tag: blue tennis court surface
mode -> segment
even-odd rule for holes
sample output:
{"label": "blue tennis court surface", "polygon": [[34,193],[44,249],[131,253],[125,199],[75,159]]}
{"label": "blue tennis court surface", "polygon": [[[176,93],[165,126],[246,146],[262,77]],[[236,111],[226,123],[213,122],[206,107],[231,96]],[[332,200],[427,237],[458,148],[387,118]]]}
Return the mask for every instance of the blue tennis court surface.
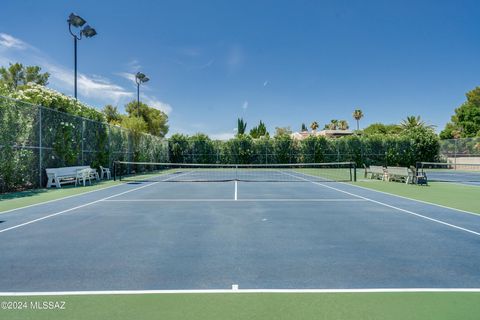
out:
{"label": "blue tennis court surface", "polygon": [[302,180],[298,182],[145,182],[127,183],[99,191],[1,214],[0,233],[0,292],[195,289],[226,289],[237,283],[242,289],[376,288],[480,288],[480,216],[376,192],[339,182],[311,182]]}
{"label": "blue tennis court surface", "polygon": [[430,181],[449,182],[459,183],[463,184],[476,186],[480,186],[480,172],[470,172],[451,170],[441,170],[437,171],[428,171],[428,178]]}

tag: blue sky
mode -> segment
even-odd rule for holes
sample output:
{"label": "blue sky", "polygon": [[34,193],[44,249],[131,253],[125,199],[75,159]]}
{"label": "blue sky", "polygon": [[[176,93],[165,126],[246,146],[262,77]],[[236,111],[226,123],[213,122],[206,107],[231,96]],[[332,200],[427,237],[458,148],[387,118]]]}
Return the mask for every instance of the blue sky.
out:
{"label": "blue sky", "polygon": [[243,117],[250,128],[262,119],[272,133],[275,126],[288,126],[297,131],[303,121],[309,125],[314,119],[322,125],[333,119],[347,119],[353,128],[352,111],[358,107],[366,114],[361,126],[374,122],[397,123],[408,115],[418,115],[441,130],[454,111],[465,99],[464,94],[480,84],[480,2],[476,1],[174,1],[89,1],[71,1],[59,0],[41,1],[3,0],[0,15],[0,65],[15,61],[38,65],[52,74],[49,86],[67,94],[73,95],[73,41],[68,32],[66,20],[71,11],[77,13],[97,30],[99,36],[79,42],[79,99],[99,108],[108,103],[119,106],[122,111],[124,103],[135,98],[136,89],[131,76],[138,71],[146,73],[152,80],[142,88],[142,100],[169,113],[171,133],[189,133],[204,132],[215,138],[226,138],[233,135],[237,117]]}

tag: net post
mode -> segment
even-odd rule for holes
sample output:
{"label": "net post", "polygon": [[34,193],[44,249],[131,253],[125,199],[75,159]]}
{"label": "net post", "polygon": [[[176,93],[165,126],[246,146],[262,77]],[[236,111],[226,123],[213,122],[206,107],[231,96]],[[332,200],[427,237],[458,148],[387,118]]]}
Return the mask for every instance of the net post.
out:
{"label": "net post", "polygon": [[114,161],[113,164],[113,180],[116,181],[117,171],[117,161]]}
{"label": "net post", "polygon": [[357,175],[356,164],[354,161],[352,164],[351,170],[353,170],[353,182],[356,182],[357,180]]}

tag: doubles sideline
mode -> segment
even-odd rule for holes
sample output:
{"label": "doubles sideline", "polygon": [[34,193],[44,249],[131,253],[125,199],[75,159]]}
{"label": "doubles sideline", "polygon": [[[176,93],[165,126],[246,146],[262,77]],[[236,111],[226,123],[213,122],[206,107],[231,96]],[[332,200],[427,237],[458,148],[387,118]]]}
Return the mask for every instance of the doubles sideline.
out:
{"label": "doubles sideline", "polygon": [[[132,189],[119,193],[103,198],[84,204],[64,210],[51,214],[32,220],[0,230],[0,233],[2,233],[22,227],[31,224],[57,216],[62,214],[95,204],[104,201],[135,191],[157,184],[161,182],[170,180],[179,176],[181,176],[177,175],[160,181],[155,182],[145,185]],[[189,172],[186,173],[181,175],[187,175]]]}
{"label": "doubles sideline", "polygon": [[465,228],[437,219],[432,218],[412,211],[400,208],[383,202],[375,200],[362,196],[343,190],[321,183],[317,182],[298,176],[293,175],[289,173],[283,172],[285,174],[310,183],[321,186],[355,197],[383,206],[405,213],[427,220],[440,224],[453,228],[478,236],[480,236],[480,232],[478,232]]}

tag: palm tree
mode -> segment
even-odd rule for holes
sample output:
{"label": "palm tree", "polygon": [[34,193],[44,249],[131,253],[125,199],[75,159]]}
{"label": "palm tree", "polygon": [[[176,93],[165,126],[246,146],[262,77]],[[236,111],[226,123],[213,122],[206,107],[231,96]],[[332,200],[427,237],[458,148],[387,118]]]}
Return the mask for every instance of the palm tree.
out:
{"label": "palm tree", "polygon": [[422,120],[420,116],[407,116],[407,118],[403,120],[400,124],[400,127],[404,130],[408,130],[416,128],[426,128],[433,129],[436,127],[433,125],[427,125],[425,121]]}
{"label": "palm tree", "polygon": [[349,128],[348,122],[345,120],[342,120],[338,121],[338,129],[341,130],[348,130]]}
{"label": "palm tree", "polygon": [[240,135],[245,134],[247,124],[248,123],[244,122],[243,118],[238,118],[237,123],[237,134]]}
{"label": "palm tree", "polygon": [[331,120],[331,122],[325,125],[325,128],[329,130],[336,130],[338,127],[338,123],[339,121],[335,119],[333,120]]}
{"label": "palm tree", "polygon": [[361,120],[364,116],[364,115],[362,111],[363,110],[357,109],[353,112],[353,117],[357,122],[357,130],[359,130],[359,124],[360,118]]}
{"label": "palm tree", "polygon": [[319,126],[317,122],[315,121],[313,121],[310,126],[310,127],[314,133],[315,131],[316,133],[316,129],[317,130]]}

